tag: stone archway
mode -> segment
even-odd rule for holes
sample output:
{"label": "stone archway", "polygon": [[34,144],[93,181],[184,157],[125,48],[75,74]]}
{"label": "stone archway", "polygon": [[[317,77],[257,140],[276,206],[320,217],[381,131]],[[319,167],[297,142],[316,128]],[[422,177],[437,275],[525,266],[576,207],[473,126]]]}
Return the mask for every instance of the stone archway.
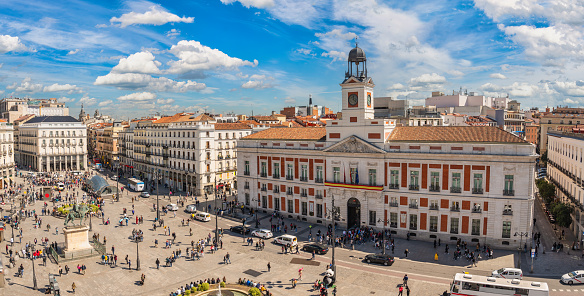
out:
{"label": "stone archway", "polygon": [[355,227],[360,227],[361,210],[361,206],[359,200],[356,198],[350,198],[347,203],[347,229],[349,229]]}

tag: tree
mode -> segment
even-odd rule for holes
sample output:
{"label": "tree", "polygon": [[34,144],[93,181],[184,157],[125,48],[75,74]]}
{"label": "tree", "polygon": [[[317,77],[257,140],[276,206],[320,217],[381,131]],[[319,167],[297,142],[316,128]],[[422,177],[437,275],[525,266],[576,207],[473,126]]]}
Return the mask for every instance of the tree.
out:
{"label": "tree", "polygon": [[248,294],[252,296],[260,296],[262,295],[261,291],[257,288],[254,287],[249,289]]}
{"label": "tree", "polygon": [[554,184],[548,182],[542,179],[536,181],[536,183],[538,187],[540,195],[546,204],[549,204],[553,199],[554,198],[556,189]]}
{"label": "tree", "polygon": [[546,162],[547,162],[547,151],[543,153],[543,155],[542,153],[540,157],[541,161]]}
{"label": "tree", "polygon": [[556,222],[559,226],[568,228],[572,222],[572,220],[570,215],[573,211],[573,207],[570,205],[565,203],[557,202],[553,203],[551,209],[551,213],[555,216]]}

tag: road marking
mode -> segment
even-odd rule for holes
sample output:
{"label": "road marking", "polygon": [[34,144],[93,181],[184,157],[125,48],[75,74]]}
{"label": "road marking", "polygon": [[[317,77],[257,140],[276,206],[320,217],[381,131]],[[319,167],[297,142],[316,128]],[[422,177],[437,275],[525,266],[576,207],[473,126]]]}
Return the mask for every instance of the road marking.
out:
{"label": "road marking", "polygon": [[563,289],[559,289],[560,293],[561,292],[565,291]]}
{"label": "road marking", "polygon": [[569,289],[565,290],[568,292],[571,292],[571,290]]}
{"label": "road marking", "polygon": [[555,290],[557,289],[552,289],[553,292],[557,291]]}

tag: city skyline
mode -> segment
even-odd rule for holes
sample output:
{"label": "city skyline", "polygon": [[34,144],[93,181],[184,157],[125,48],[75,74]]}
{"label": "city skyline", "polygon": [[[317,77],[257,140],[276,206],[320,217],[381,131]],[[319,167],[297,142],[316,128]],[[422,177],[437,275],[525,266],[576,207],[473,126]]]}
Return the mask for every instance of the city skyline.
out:
{"label": "city skyline", "polygon": [[231,112],[265,114],[289,105],[304,105],[311,93],[316,104],[340,111],[340,92],[338,86],[346,69],[346,55],[356,42],[367,52],[369,72],[377,86],[375,96],[390,96],[410,100],[410,105],[420,105],[433,90],[448,93],[461,88],[492,96],[508,96],[521,102],[524,107],[540,107],[561,105],[580,106],[584,95],[584,79],[579,71],[584,55],[580,11],[576,5],[559,2],[540,4],[518,1],[477,0],[473,2],[447,2],[417,1],[402,3],[391,1],[326,1],[322,2],[273,0],[223,0],[206,2],[157,2],[139,1],[109,2],[59,1],[51,5],[36,1],[2,3],[0,43],[0,97],[57,98],[72,108],[75,115],[82,103],[89,110],[97,109],[106,114],[131,118],[151,114],[157,111],[168,114],[203,111],[222,113]]}

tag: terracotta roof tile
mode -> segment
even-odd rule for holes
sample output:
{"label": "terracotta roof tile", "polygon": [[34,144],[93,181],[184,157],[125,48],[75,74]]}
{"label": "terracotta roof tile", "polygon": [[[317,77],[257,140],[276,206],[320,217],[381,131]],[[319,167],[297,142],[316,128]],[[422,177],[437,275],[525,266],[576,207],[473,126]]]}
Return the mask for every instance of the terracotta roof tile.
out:
{"label": "terracotta roof tile", "polygon": [[304,140],[317,141],[326,138],[326,128],[289,128],[272,128],[255,133],[241,139],[248,140]]}
{"label": "terracotta roof tile", "polygon": [[215,123],[215,130],[234,130],[251,129],[251,127],[247,124],[239,122],[235,122],[237,123]]}
{"label": "terracotta roof tile", "polygon": [[493,143],[527,143],[527,142],[512,134],[496,127],[488,126],[406,126],[402,127],[396,127],[389,137],[388,141],[423,142],[470,142]]}

